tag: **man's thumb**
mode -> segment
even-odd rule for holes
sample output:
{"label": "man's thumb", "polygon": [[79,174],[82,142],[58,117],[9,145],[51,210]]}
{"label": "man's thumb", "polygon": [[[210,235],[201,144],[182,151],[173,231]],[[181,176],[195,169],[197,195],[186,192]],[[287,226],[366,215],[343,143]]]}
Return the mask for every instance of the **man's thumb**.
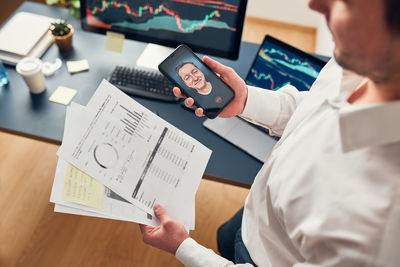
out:
{"label": "man's thumb", "polygon": [[156,216],[160,221],[162,223],[169,219],[169,217],[166,211],[161,205],[157,204],[154,207],[154,213]]}

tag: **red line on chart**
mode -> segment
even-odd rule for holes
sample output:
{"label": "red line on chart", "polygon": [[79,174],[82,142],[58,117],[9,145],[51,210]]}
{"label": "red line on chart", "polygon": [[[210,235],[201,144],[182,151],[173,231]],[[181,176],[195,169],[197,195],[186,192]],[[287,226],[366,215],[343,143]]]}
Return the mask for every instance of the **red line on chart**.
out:
{"label": "red line on chart", "polygon": [[170,0],[176,2],[177,2],[190,4],[204,6],[211,8],[215,8],[228,11],[237,12],[237,8],[239,8],[235,5],[225,3],[221,1],[203,0]]}

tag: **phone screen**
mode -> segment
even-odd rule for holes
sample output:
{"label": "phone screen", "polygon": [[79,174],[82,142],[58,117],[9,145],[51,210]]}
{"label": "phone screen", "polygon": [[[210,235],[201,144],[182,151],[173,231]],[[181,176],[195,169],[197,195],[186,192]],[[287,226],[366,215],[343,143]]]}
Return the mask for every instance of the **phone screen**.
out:
{"label": "phone screen", "polygon": [[163,74],[180,88],[185,95],[193,98],[196,106],[203,108],[205,115],[210,118],[215,118],[233,99],[235,95],[233,90],[224,82],[207,66],[185,45],[181,45],[159,65],[159,69]]}

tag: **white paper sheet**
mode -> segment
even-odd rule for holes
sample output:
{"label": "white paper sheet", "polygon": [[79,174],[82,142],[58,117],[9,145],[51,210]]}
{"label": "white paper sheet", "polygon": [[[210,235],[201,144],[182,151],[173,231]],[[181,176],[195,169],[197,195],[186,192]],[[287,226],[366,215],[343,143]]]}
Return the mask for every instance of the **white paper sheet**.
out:
{"label": "white paper sheet", "polygon": [[80,113],[72,107],[68,109],[67,114],[73,121],[72,129],[64,137],[63,144],[58,153],[63,158],[99,181],[122,197],[145,211],[153,215],[152,207],[156,202],[165,206],[172,217],[182,222],[182,216],[186,221],[185,225],[194,225],[194,211],[193,206],[195,193],[211,153],[209,149],[152,113],[106,81],[103,81],[89,103],[88,108],[84,113]]}
{"label": "white paper sheet", "polygon": [[102,218],[112,219],[116,220],[129,221],[122,218],[115,217],[103,215],[98,213],[88,211],[70,207],[69,206],[65,206],[61,204],[55,203],[54,210],[55,212],[66,213],[70,214],[86,216]]}

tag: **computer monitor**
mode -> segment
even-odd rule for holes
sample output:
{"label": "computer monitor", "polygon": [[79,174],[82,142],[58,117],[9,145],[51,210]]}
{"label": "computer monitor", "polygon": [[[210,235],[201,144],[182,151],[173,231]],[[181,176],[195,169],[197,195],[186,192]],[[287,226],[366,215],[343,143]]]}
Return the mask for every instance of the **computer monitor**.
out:
{"label": "computer monitor", "polygon": [[271,90],[278,90],[287,84],[290,84],[294,86],[300,91],[305,91],[309,90],[319,73],[326,63],[327,62],[300,50],[271,36],[266,35],[250,68],[245,81],[250,85]]}
{"label": "computer monitor", "polygon": [[172,47],[176,47],[180,44],[185,43],[196,52],[211,55],[233,59],[238,58],[247,0],[146,0],[81,0],[81,13],[82,29],[103,34],[109,31],[124,33],[125,38]]}

